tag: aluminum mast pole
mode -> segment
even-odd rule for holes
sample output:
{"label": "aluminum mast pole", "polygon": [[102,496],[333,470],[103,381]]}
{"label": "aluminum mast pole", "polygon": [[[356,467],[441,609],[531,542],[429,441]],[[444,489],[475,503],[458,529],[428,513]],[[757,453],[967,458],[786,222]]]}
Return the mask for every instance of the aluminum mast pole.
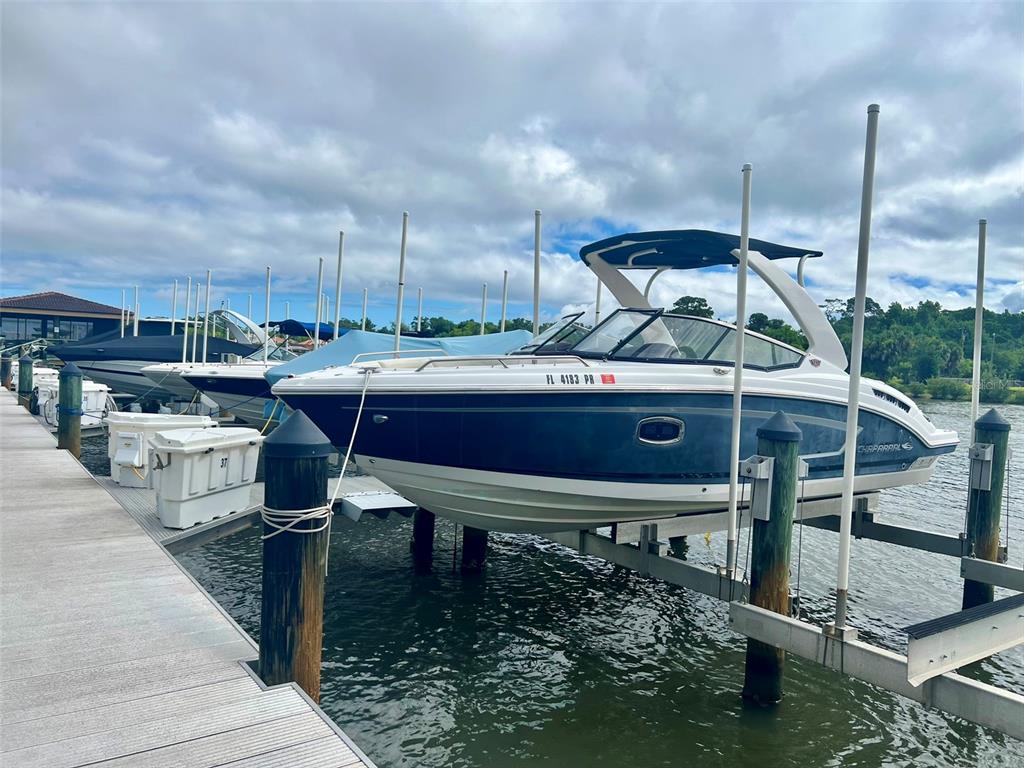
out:
{"label": "aluminum mast pole", "polygon": [[211,293],[212,271],[208,269],[207,273],[205,299],[204,322],[204,333],[202,353],[202,361],[205,365],[207,359],[208,343]]}
{"label": "aluminum mast pole", "polygon": [[400,351],[400,339],[402,320],[402,306],[404,298],[404,283],[409,213],[403,211],[399,269],[397,299],[396,306],[395,337],[394,352]]}
{"label": "aluminum mast pole", "polygon": [[291,319],[290,316],[290,301],[286,301],[285,304],[285,316],[286,320]]}
{"label": "aluminum mast pole", "polygon": [[508,270],[506,269],[503,274],[503,283],[501,309],[501,314],[499,332],[505,333],[508,293]]}
{"label": "aluminum mast pole", "polygon": [[367,313],[367,308],[368,290],[364,287],[363,292],[362,301],[362,318],[361,323],[360,330],[365,331],[366,327]]}
{"label": "aluminum mast pole", "polygon": [[600,321],[602,286],[601,279],[598,279],[597,284],[595,307],[595,327]]}
{"label": "aluminum mast pole", "polygon": [[170,335],[174,336],[176,324],[175,318],[178,288],[178,282],[176,278],[173,282],[172,297],[171,320],[171,326]]}
{"label": "aluminum mast pole", "polygon": [[126,294],[125,289],[121,289],[121,325],[120,332],[121,338],[124,338],[127,321]]}
{"label": "aluminum mast pole", "polygon": [[484,281],[482,292],[481,320],[480,323],[480,335],[485,335],[486,310],[487,296],[487,283]]}
{"label": "aluminum mast pole", "polygon": [[341,316],[340,314],[342,290],[343,261],[344,231],[339,231],[339,242],[338,259],[335,292],[335,304],[334,327],[333,340],[337,340],[339,336],[340,320]]}
{"label": "aluminum mast pole", "polygon": [[252,302],[252,295],[250,292],[248,295],[247,313],[247,317],[252,318],[252,311],[253,307]]}
{"label": "aluminum mast pole", "polygon": [[533,335],[538,335],[540,331],[539,309],[540,295],[540,263],[541,241],[541,212],[538,208],[535,213],[534,250],[534,270],[533,293]]}
{"label": "aluminum mast pole", "polygon": [[974,318],[974,342],[972,372],[971,421],[972,429],[978,418],[981,376],[982,345],[983,331],[983,310],[987,226],[986,219],[980,219],[979,224],[975,320]]}
{"label": "aluminum mast pole", "polygon": [[138,336],[139,326],[139,312],[140,308],[139,301],[139,290],[137,284],[134,288],[134,306],[133,329],[133,336]]}
{"label": "aluminum mast pole", "polygon": [[315,317],[313,339],[313,347],[314,351],[319,345],[319,335],[321,318],[323,293],[322,290],[323,279],[324,261],[323,257],[319,257],[319,261],[317,281],[316,292],[317,297],[315,307]]}
{"label": "aluminum mast pole", "polygon": [[742,166],[742,190],[741,229],[737,279],[736,337],[733,388],[728,509],[728,524],[726,567],[730,580],[735,571],[737,558],[738,503],[739,457],[740,451],[745,323],[749,229],[752,166],[748,163]]}
{"label": "aluminum mast pole", "polygon": [[268,362],[270,340],[269,331],[270,304],[271,298],[271,268],[268,264],[266,269],[265,304],[265,320],[264,324],[265,338],[263,353],[263,360],[265,367]]}
{"label": "aluminum mast pole", "polygon": [[197,360],[197,344],[199,332],[199,319],[200,291],[201,287],[197,278],[196,282],[195,301],[195,318],[193,326],[193,331],[191,355],[191,361],[194,365]]}
{"label": "aluminum mast pole", "polygon": [[188,328],[189,326],[189,314],[191,307],[191,295],[192,279],[189,275],[186,290],[186,305],[184,315],[184,325],[182,351],[182,364],[186,363],[187,359]]}
{"label": "aluminum mast pole", "polygon": [[871,104],[868,108],[868,117],[863,178],[856,283],[855,304],[850,361],[846,432],[844,448],[844,461],[835,622],[835,629],[843,629],[846,625],[854,484],[855,477],[864,322],[866,287],[868,264],[879,105]]}
{"label": "aluminum mast pole", "polygon": [[420,333],[422,329],[422,317],[423,295],[423,290],[420,286],[417,293],[417,303],[418,307],[417,312],[417,333]]}

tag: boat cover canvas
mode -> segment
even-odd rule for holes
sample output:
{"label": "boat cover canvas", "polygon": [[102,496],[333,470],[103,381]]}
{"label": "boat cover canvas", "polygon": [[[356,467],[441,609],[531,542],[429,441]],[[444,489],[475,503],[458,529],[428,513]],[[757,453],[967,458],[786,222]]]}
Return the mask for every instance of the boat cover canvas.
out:
{"label": "boat cover canvas", "polygon": [[[66,362],[114,360],[126,360],[147,361],[155,363],[164,362],[180,362],[182,351],[182,338],[179,334],[159,336],[129,336],[94,342],[57,345],[49,348],[48,352]],[[254,345],[242,344],[211,336],[208,340],[207,361],[220,361],[222,354],[232,354],[244,357],[251,354],[258,348]],[[201,339],[197,348],[201,350],[202,344]]]}
{"label": "boat cover canvas", "polygon": [[[265,376],[272,385],[286,376],[314,371],[333,365],[349,365],[358,354],[374,352],[391,352],[394,348],[394,335],[354,330],[315,351],[300,355],[295,359],[269,369]],[[479,355],[503,355],[520,348],[530,341],[532,334],[524,329],[501,333],[460,337],[430,338],[401,337],[401,350],[412,350],[437,351],[438,355],[462,356]],[[371,359],[386,359],[382,355]]]}
{"label": "boat cover canvas", "polygon": [[[658,268],[689,269],[720,265],[736,265],[736,259],[731,253],[740,247],[740,236],[704,230],[673,230],[621,234],[584,246],[580,251],[580,259],[589,264],[589,256],[596,255],[609,265],[622,268]],[[805,256],[820,257],[822,252],[805,248],[785,246],[751,238],[747,241],[749,250],[758,251],[768,259],[797,258]]]}
{"label": "boat cover canvas", "polygon": [[[312,338],[315,331],[315,324],[311,322],[303,322],[292,319],[278,321],[271,321],[271,327],[277,327],[278,333],[290,336]],[[334,331],[333,324],[327,323],[319,323],[319,340],[331,341],[334,337]],[[339,331],[339,338],[350,330],[342,327]]]}

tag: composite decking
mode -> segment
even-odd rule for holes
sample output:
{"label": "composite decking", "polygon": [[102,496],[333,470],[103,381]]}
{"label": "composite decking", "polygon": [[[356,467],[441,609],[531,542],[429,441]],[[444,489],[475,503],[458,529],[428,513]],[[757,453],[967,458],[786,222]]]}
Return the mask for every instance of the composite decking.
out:
{"label": "composite decking", "polygon": [[147,532],[65,451],[56,450],[54,439],[4,390],[0,390],[0,763],[7,768],[35,766],[57,768],[98,764],[105,766],[320,766],[337,768],[372,765],[344,733],[293,684],[265,689],[241,662],[257,657],[255,644]]}

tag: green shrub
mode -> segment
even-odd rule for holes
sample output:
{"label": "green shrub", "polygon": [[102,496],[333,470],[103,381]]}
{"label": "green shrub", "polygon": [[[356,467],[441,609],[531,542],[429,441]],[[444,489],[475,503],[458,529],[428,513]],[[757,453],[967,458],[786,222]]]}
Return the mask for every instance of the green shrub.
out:
{"label": "green shrub", "polygon": [[1010,389],[1006,380],[994,378],[991,378],[982,380],[980,390],[980,401],[988,403],[1001,403],[1006,402],[1010,394]]}
{"label": "green shrub", "polygon": [[937,377],[931,379],[927,382],[926,389],[928,394],[935,399],[948,400],[962,400],[969,399],[970,395],[970,387],[965,383],[952,379]]}
{"label": "green shrub", "polygon": [[921,382],[913,382],[907,386],[907,393],[913,398],[917,399],[925,395],[927,391],[926,385]]}

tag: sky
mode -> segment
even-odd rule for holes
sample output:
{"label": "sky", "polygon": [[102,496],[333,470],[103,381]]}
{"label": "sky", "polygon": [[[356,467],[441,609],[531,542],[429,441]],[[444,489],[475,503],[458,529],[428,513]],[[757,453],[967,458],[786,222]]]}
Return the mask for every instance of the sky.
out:
{"label": "sky", "polygon": [[[826,252],[807,266],[808,289],[816,300],[853,295],[867,104],[881,104],[868,294],[883,304],[936,300],[948,307],[973,306],[978,218],[988,219],[988,308],[1024,311],[1024,4],[964,3],[525,4],[157,3],[2,3],[0,296],[55,289],[116,305],[138,284],[143,315],[169,314],[173,279],[180,282],[178,314],[183,312],[185,280],[213,270],[213,305],[245,310],[252,293],[255,319],[262,322],[265,267],[273,267],[272,314],[312,319],[318,261],[325,259],[325,288],[333,298],[339,231],[345,231],[342,315],[357,318],[365,287],[372,319],[386,324],[394,320],[402,211],[410,212],[404,319],[416,314],[416,289],[424,290],[424,315],[479,318],[483,282],[488,283],[488,319],[498,319],[504,269],[509,271],[509,316],[531,315],[534,208],[543,210],[542,317],[549,319],[575,307],[592,311],[597,279],[577,260],[579,246],[615,233],[656,229],[739,230],[742,163],[753,163],[751,236]],[[653,286],[652,303],[669,305],[681,294],[704,295],[722,318],[735,316],[735,269],[667,273]],[[748,310],[788,316],[764,285],[752,278]]]}

